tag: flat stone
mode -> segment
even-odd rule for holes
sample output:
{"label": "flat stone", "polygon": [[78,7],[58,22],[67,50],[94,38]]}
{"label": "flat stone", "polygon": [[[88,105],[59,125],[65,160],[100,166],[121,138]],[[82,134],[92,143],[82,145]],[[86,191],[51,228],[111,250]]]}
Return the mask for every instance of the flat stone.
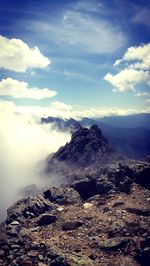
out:
{"label": "flat stone", "polygon": [[26,254],[30,257],[37,257],[38,253],[37,251],[30,251]]}
{"label": "flat stone", "polygon": [[64,210],[64,208],[62,207],[58,207],[57,210],[58,211],[60,212]]}
{"label": "flat stone", "polygon": [[17,221],[13,221],[13,223],[12,221],[10,225],[15,226],[19,225],[21,224]]}
{"label": "flat stone", "polygon": [[83,205],[84,209],[89,209],[93,207],[93,204],[91,203],[84,203]]}

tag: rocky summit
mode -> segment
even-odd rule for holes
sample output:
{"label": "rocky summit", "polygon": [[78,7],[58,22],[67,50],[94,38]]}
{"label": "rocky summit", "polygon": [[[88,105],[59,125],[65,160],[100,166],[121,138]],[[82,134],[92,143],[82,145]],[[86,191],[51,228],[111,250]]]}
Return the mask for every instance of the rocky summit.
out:
{"label": "rocky summit", "polygon": [[[70,167],[73,163],[80,166],[82,170],[68,174],[64,178],[71,178],[69,183],[60,187],[49,187],[41,194],[24,198],[15,203],[8,209],[6,221],[0,225],[0,266],[81,266],[148,266],[150,259],[150,181],[150,162],[120,160],[120,156],[111,148],[99,129],[95,125],[89,129],[79,128],[74,132],[70,143],[67,144],[52,156],[51,160],[57,159],[67,161]],[[94,167],[87,168],[86,159],[92,166],[95,159]],[[102,163],[103,156],[108,159],[107,163]],[[111,157],[119,160],[117,164]],[[81,162],[78,160],[81,155]],[[93,147],[91,143],[93,138]]]}
{"label": "rocky summit", "polygon": [[59,149],[53,156],[48,158],[47,169],[48,172],[52,171],[54,168],[59,167],[66,168],[70,166],[69,173],[72,169],[81,168],[90,167],[90,166],[99,167],[102,165],[118,161],[123,160],[123,156],[122,156],[115,150],[110,146],[108,140],[104,137],[100,128],[96,125],[94,125],[89,128],[84,128],[77,124],[72,135],[71,141],[64,146]]}

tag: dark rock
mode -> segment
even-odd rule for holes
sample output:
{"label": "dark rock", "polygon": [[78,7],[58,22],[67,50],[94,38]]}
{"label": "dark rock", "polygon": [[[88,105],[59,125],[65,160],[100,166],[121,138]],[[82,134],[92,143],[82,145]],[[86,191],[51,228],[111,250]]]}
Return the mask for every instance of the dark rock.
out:
{"label": "dark rock", "polygon": [[13,246],[12,244],[10,248],[13,249],[20,249],[20,246],[15,244],[13,244]]}
{"label": "dark rock", "polygon": [[150,247],[148,247],[144,248],[140,253],[139,251],[139,254],[135,257],[136,259],[140,264],[140,265],[145,266],[149,266],[150,258]]}
{"label": "dark rock", "polygon": [[59,204],[66,204],[81,203],[81,199],[79,193],[72,188],[51,188],[45,191],[44,192],[44,196],[45,198],[51,200],[49,201],[55,202]]}
{"label": "dark rock", "polygon": [[93,125],[90,129],[86,128],[78,127],[78,129],[73,132],[72,137],[70,143],[68,143],[63,147],[60,148],[53,156],[48,159],[48,165],[49,171],[52,167],[53,163],[58,162],[66,162],[64,163],[71,166],[74,165],[82,167],[85,167],[90,165],[103,164],[109,163],[113,161],[120,160],[122,157],[111,147],[110,146],[107,139],[103,136],[101,131],[98,127],[97,125]]}
{"label": "dark rock", "polygon": [[128,208],[124,209],[130,213],[142,216],[150,216],[150,209],[145,209],[144,211],[144,209],[130,208]]}
{"label": "dark rock", "polygon": [[132,183],[131,179],[126,176],[122,182],[121,181],[119,185],[119,189],[122,193],[123,192],[127,193],[130,192],[130,188]]}
{"label": "dark rock", "polygon": [[19,266],[21,265],[24,266],[33,266],[34,265],[32,261],[32,259],[27,256],[21,256],[17,258],[15,262],[17,263],[12,265],[17,266],[15,265]]}
{"label": "dark rock", "polygon": [[51,262],[50,265],[51,266],[70,266],[72,265],[68,263],[63,257],[60,256],[58,257]]}
{"label": "dark rock", "polygon": [[48,225],[52,223],[56,222],[57,218],[57,216],[56,215],[48,214],[43,214],[38,218],[37,222],[39,226],[43,226]]}
{"label": "dark rock", "polygon": [[102,241],[99,246],[103,249],[105,250],[116,251],[120,249],[125,248],[130,241],[130,239],[129,238],[119,237],[114,237],[116,238],[112,238]]}
{"label": "dark rock", "polygon": [[54,248],[49,249],[46,254],[48,258],[51,258],[49,259],[53,260],[59,256],[60,256],[61,252],[60,251],[57,247],[52,247]]}
{"label": "dark rock", "polygon": [[96,184],[97,190],[97,194],[107,194],[110,190],[114,189],[114,184],[110,182],[106,179],[102,179],[104,180],[98,180]]}
{"label": "dark rock", "polygon": [[120,207],[124,205],[124,202],[115,202],[112,207],[115,208]]}
{"label": "dark rock", "polygon": [[25,199],[20,200],[12,206],[7,210],[7,218],[6,222],[7,224],[11,223],[16,220],[19,221],[19,218],[27,218],[36,217],[43,213],[47,211],[50,211],[54,209],[54,207],[50,202],[40,195],[37,196],[24,198]]}
{"label": "dark rock", "polygon": [[14,229],[10,230],[7,230],[7,235],[13,237],[19,237],[18,231]]}
{"label": "dark rock", "polygon": [[133,169],[134,173],[133,174],[135,182],[148,189],[150,189],[150,165],[148,164],[138,164],[134,166]]}
{"label": "dark rock", "polygon": [[124,232],[125,227],[125,223],[121,220],[117,219],[119,220],[114,221],[112,225],[110,225],[110,229],[108,231],[108,236],[111,237],[118,236],[122,236]]}
{"label": "dark rock", "polygon": [[83,225],[83,221],[71,221],[73,222],[69,221],[62,224],[62,230],[66,231],[69,230],[73,230],[77,228],[82,226]]}
{"label": "dark rock", "polygon": [[85,178],[85,179],[77,181],[75,181],[72,185],[72,186],[80,195],[83,200],[84,198],[84,200],[89,198],[95,195],[97,190],[96,188],[96,184],[87,178]]}

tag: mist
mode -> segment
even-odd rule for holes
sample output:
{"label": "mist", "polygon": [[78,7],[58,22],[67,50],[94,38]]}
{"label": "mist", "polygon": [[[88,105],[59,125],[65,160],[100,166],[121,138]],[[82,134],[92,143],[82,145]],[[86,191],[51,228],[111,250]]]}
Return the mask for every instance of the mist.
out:
{"label": "mist", "polygon": [[18,114],[14,112],[4,112],[0,117],[0,167],[1,171],[0,180],[0,221],[4,220],[6,213],[7,208],[24,195],[20,192],[27,186],[34,184],[39,189],[40,189],[46,186],[51,186],[55,185],[59,182],[59,178],[55,177],[48,177],[44,175],[44,163],[47,156],[56,151],[59,147],[63,145],[70,140],[70,134],[56,131],[56,130],[48,125],[42,125],[38,122],[33,119],[27,119],[24,115]]}

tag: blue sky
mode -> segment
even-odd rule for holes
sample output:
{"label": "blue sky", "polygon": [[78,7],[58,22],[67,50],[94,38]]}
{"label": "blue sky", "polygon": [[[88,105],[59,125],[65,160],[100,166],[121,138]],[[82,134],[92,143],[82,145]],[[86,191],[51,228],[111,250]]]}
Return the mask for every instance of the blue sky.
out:
{"label": "blue sky", "polygon": [[98,116],[116,113],[121,114],[136,113],[145,111],[149,113],[150,94],[149,90],[150,84],[150,5],[149,1],[117,0],[78,0],[71,1],[63,0],[45,0],[41,1],[35,0],[28,0],[24,1],[14,0],[1,0],[0,11],[0,36],[1,34],[0,46],[2,50],[0,68],[0,94],[2,102],[6,101],[20,107],[25,106],[49,108],[49,111],[45,114],[53,115],[52,109],[68,112],[76,113],[80,116]]}

